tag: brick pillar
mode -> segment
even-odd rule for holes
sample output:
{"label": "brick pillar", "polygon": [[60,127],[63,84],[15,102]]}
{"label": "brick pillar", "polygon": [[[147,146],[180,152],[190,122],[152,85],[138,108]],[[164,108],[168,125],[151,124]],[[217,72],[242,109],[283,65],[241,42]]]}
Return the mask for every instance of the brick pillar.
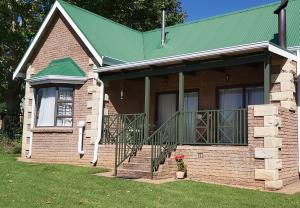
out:
{"label": "brick pillar", "polygon": [[296,106],[295,93],[296,91],[295,86],[296,64],[294,61],[288,59],[288,60],[283,61],[285,62],[279,64],[280,72],[276,74],[272,74],[271,77],[272,85],[274,86],[278,85],[277,90],[270,93],[270,98],[271,103],[277,104],[292,111],[296,111]]}
{"label": "brick pillar", "polygon": [[[22,137],[22,158],[26,158],[24,157],[28,154],[29,148],[29,141],[31,133],[31,126],[32,108],[33,96],[34,96],[33,92],[33,88],[30,86],[28,82],[26,82],[25,91],[24,110],[23,132]],[[28,79],[32,77],[35,73],[35,72],[34,68],[30,65],[27,70],[26,75],[26,79]]]}
{"label": "brick pillar", "polygon": [[[90,144],[94,144],[96,140],[98,128],[98,123],[99,103],[99,94],[100,88],[94,79],[92,82],[92,85],[88,86],[88,88],[87,92],[89,95],[90,99],[88,100],[86,105],[88,110],[90,110],[87,116],[86,117],[86,121],[88,125],[89,123],[90,128],[85,131],[86,138],[89,139],[90,143]],[[108,100],[108,95],[106,94],[105,93],[104,102],[107,102]],[[108,114],[107,113],[107,109],[104,109],[104,115]]]}
{"label": "brick pillar", "polygon": [[279,158],[279,152],[282,145],[282,138],[279,138],[279,129],[281,126],[281,120],[278,115],[278,106],[270,104],[271,105],[258,105],[254,106],[254,117],[264,117],[264,127],[254,127],[254,138],[264,138],[264,146],[259,148],[255,148],[255,159],[263,159],[265,163],[264,169],[255,169],[255,180],[265,180],[265,189],[275,190],[283,188],[283,181],[279,177],[279,172],[282,167],[282,159]]}

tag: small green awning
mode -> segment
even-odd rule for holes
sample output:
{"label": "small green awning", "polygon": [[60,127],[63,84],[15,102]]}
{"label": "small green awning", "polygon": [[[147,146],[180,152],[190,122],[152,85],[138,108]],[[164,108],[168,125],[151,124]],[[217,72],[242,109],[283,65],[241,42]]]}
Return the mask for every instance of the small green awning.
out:
{"label": "small green awning", "polygon": [[43,84],[52,83],[56,83],[77,84],[83,84],[86,80],[86,75],[84,71],[80,68],[76,62],[71,59],[72,58],[66,57],[68,58],[59,59],[51,61],[49,65],[45,68],[36,74],[31,78],[27,80],[31,85]]}

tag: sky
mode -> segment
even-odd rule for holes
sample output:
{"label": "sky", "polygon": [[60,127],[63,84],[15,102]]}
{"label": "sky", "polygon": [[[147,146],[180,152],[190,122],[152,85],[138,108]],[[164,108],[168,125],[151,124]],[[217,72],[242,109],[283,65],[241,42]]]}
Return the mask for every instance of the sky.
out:
{"label": "sky", "polygon": [[279,0],[181,0],[184,11],[186,11],[187,15],[186,23],[187,22],[188,22],[213,16],[224,14],[226,13],[249,8],[261,5],[275,2],[279,2]]}

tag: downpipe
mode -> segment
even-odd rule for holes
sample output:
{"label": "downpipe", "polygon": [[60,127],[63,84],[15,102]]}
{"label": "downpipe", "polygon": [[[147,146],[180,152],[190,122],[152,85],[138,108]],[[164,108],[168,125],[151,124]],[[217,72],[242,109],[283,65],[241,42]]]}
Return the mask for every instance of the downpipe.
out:
{"label": "downpipe", "polygon": [[93,160],[91,162],[94,166],[96,165],[98,158],[98,151],[99,145],[102,135],[102,127],[103,115],[104,91],[104,84],[99,78],[98,72],[94,74],[94,79],[96,80],[99,85],[100,89],[99,94],[99,104],[98,121],[98,128],[97,135],[95,143],[94,148]]}
{"label": "downpipe", "polygon": [[31,159],[32,153],[32,145],[33,133],[32,131],[34,127],[34,123],[35,111],[35,95],[34,97],[35,91],[33,90],[32,104],[31,111],[31,118],[30,129],[31,133],[30,131],[29,146],[29,151],[27,155],[25,156],[27,159]]}
{"label": "downpipe", "polygon": [[300,113],[299,115],[300,111],[300,50],[297,50],[297,105],[298,121],[298,158],[299,156],[298,161],[298,171],[300,175]]}
{"label": "downpipe", "polygon": [[81,156],[82,155],[84,154],[83,145],[83,130],[85,126],[85,122],[83,121],[79,121],[77,124],[78,129],[79,127],[78,140],[78,152]]}

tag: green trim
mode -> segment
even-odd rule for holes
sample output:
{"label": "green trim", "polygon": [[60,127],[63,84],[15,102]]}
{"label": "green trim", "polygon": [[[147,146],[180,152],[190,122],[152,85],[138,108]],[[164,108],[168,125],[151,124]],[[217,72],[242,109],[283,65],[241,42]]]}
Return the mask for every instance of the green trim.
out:
{"label": "green trim", "polygon": [[178,134],[179,138],[179,143],[182,144],[183,140],[183,133],[184,119],[183,115],[184,111],[184,76],[183,72],[180,72],[179,75],[179,90],[178,88],[179,93],[178,100],[179,118]]}
{"label": "green trim", "polygon": [[85,78],[86,76],[85,72],[70,58],[62,58],[64,59],[60,59],[54,60],[45,68],[32,77],[32,81],[33,80],[44,77],[51,76],[62,77]]}
{"label": "green trim", "polygon": [[147,75],[145,78],[145,93],[144,110],[145,115],[144,132],[144,140],[146,140],[149,136],[149,124],[150,108],[150,79]]}
{"label": "green trim", "polygon": [[264,62],[264,102],[265,104],[269,104],[270,102],[270,56],[267,54],[266,54]]}

